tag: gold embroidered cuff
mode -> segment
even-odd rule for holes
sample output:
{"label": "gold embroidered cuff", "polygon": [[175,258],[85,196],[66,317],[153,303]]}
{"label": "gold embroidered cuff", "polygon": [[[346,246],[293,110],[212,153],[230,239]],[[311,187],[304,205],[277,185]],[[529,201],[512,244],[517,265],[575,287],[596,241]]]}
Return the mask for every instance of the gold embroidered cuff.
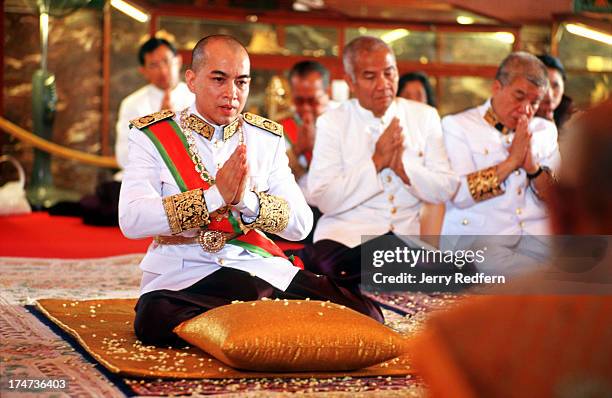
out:
{"label": "gold embroidered cuff", "polygon": [[259,199],[259,214],[255,221],[247,227],[258,229],[270,233],[277,233],[282,231],[287,227],[289,220],[289,207],[287,201],[281,197],[268,194],[264,192],[255,192]]}
{"label": "gold embroidered cuff", "polygon": [[500,185],[499,179],[496,171],[496,167],[495,166],[477,171],[470,174],[467,177],[469,192],[476,202],[483,201],[503,194],[504,192]]}
{"label": "gold embroidered cuff", "polygon": [[177,234],[183,231],[207,225],[210,224],[209,215],[203,195],[203,190],[200,188],[169,196],[162,199],[163,204],[172,233]]}

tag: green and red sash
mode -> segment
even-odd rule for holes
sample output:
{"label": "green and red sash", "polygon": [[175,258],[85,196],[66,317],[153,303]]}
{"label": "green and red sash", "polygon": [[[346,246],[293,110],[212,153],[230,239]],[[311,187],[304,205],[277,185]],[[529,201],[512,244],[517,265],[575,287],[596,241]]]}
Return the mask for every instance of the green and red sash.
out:
{"label": "green and red sash", "polygon": [[[211,185],[202,180],[195,168],[190,156],[186,139],[179,126],[171,119],[165,119],[141,129],[153,143],[173,176],[181,192],[200,188],[207,190]],[[290,260],[296,266],[303,269],[303,264],[297,255],[288,258],[285,254],[274,242],[258,231],[250,229],[245,235],[241,230],[238,222],[230,210],[228,218],[224,217],[219,221],[211,218],[208,230],[216,230],[228,233],[241,234],[235,238],[230,240],[226,243],[239,246],[249,251],[265,258],[272,257],[279,257]]]}

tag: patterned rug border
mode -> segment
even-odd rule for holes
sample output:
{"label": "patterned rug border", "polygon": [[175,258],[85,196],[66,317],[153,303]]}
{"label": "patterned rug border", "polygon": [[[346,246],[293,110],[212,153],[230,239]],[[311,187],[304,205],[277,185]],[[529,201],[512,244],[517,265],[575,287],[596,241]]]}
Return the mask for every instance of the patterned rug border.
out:
{"label": "patterned rug border", "polygon": [[95,359],[93,355],[81,345],[75,337],[60,327],[52,321],[50,315],[47,315],[36,305],[29,304],[24,306],[28,312],[32,314],[35,318],[49,328],[59,337],[66,342],[77,352],[82,355],[85,360],[94,366],[96,370],[103,374],[107,378],[109,382],[113,384],[128,397],[132,397],[137,395],[133,389],[125,382],[124,378],[112,372]]}

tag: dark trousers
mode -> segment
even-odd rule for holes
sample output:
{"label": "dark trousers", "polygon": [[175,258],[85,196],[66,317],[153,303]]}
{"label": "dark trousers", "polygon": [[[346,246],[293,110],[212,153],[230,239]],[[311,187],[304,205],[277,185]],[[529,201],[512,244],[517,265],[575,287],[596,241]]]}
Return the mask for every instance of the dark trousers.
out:
{"label": "dark trousers", "polygon": [[[337,284],[355,291],[364,277],[371,280],[368,274],[375,271],[371,266],[362,267],[361,259],[362,253],[371,253],[375,250],[393,250],[398,247],[411,247],[392,233],[390,232],[352,248],[332,240],[322,240],[310,245],[306,245],[303,249],[295,251],[287,251],[288,254],[294,254],[300,257],[305,265],[305,269],[317,274],[326,275]],[[411,269],[414,274],[425,273],[431,275],[445,275],[454,274],[458,269],[449,264],[439,263],[417,263]],[[462,273],[472,275],[478,271],[473,264],[469,263],[460,268]],[[412,247],[414,249],[419,247]]]}
{"label": "dark trousers", "polygon": [[303,249],[296,251],[287,251],[288,254],[294,254],[301,258],[305,266],[305,269],[317,274],[326,275],[340,285],[355,288],[361,282],[362,266],[361,261],[362,249],[368,250],[368,248],[386,248],[403,247],[405,244],[391,232],[364,243],[365,247],[361,245],[351,248],[345,245],[335,241],[327,239],[322,240],[310,245],[306,245]]}
{"label": "dark trousers", "polygon": [[329,301],[351,308],[380,322],[384,321],[382,312],[376,303],[363,295],[358,290],[340,286],[327,277],[300,270],[285,291],[279,290],[265,281],[246,272],[230,268],[222,268],[187,288],[179,291],[161,290],[150,292],[141,296],[136,305],[135,331],[137,336],[144,344],[163,345],[185,344],[172,330],[181,323],[216,307],[229,304],[234,300],[251,301],[263,298],[277,299],[305,299]]}
{"label": "dark trousers", "polygon": [[304,247],[304,248],[294,253],[300,257],[304,263],[305,269],[314,273],[327,276],[335,282],[343,286],[349,286],[356,288],[360,281],[361,261],[361,245],[351,249],[351,248],[335,241],[326,239]]}

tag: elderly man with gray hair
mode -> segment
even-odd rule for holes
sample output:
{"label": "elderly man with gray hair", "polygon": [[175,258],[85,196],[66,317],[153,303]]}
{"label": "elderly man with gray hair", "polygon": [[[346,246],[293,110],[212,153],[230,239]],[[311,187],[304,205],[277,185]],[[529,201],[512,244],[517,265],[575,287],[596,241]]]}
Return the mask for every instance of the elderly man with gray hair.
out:
{"label": "elderly man with gray hair", "polygon": [[398,71],[394,54],[390,47],[378,38],[363,36],[352,40],[344,49],[343,60],[346,80],[354,97],[319,117],[317,121],[317,133],[308,181],[311,199],[323,213],[314,232],[314,246],[306,248],[306,265],[314,272],[324,274],[347,283],[358,283],[360,271],[360,247],[363,236],[374,237],[388,234],[419,235],[421,229],[420,211],[424,202],[443,203],[453,195],[457,186],[456,178],[450,168],[443,141],[440,121],[437,111],[428,105],[396,97],[398,86]]}
{"label": "elderly man with gray hair", "polygon": [[448,205],[442,233],[458,236],[464,235],[464,239],[445,238],[446,243],[456,247],[473,245],[473,239],[465,239],[465,235],[505,235],[503,245],[507,250],[496,253],[496,267],[512,272],[525,265],[545,260],[548,252],[544,240],[528,237],[545,235],[549,232],[546,210],[543,202],[553,181],[553,171],[559,166],[560,156],[557,141],[557,130],[553,122],[534,116],[548,88],[548,77],[546,67],[533,55],[522,52],[514,52],[504,59],[499,67],[492,88],[492,97],[482,105],[444,118],[442,122],[444,137],[453,170],[461,177],[460,187]]}

